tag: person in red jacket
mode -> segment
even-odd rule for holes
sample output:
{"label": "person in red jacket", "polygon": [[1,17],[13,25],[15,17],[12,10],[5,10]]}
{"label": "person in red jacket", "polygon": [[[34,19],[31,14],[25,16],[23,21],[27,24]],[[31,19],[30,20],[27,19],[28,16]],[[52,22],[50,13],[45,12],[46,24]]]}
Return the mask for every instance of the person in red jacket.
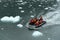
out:
{"label": "person in red jacket", "polygon": [[30,24],[33,24],[39,19],[35,18],[30,20]]}
{"label": "person in red jacket", "polygon": [[35,22],[36,27],[37,26],[41,25],[42,22],[43,24],[43,19],[41,15],[40,19]]}

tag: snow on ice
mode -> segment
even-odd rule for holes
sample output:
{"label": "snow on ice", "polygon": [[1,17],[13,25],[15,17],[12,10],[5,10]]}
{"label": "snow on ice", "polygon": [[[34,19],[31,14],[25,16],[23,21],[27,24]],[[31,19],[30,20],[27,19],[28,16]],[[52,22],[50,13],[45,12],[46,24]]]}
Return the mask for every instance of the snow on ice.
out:
{"label": "snow on ice", "polygon": [[20,21],[21,17],[19,16],[14,16],[16,17],[10,16],[11,17],[5,16],[1,18],[1,21],[4,22],[10,22],[15,23]]}
{"label": "snow on ice", "polygon": [[17,24],[17,27],[22,28],[24,26],[21,24]]}
{"label": "snow on ice", "polygon": [[34,31],[32,35],[32,36],[36,37],[40,36],[44,36],[42,35],[44,34],[38,31]]}

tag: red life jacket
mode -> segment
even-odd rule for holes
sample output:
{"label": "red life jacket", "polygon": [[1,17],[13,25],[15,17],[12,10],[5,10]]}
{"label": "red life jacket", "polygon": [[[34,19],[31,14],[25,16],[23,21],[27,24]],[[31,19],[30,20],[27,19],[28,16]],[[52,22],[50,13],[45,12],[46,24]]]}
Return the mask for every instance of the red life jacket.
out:
{"label": "red life jacket", "polygon": [[29,21],[32,23],[34,23],[38,20],[35,18]]}

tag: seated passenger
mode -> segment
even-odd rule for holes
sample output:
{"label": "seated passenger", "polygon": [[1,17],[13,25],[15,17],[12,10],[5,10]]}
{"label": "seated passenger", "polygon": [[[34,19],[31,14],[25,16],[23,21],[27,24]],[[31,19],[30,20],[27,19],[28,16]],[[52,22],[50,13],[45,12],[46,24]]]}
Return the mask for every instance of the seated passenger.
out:
{"label": "seated passenger", "polygon": [[30,24],[33,24],[39,19],[35,18],[30,20]]}
{"label": "seated passenger", "polygon": [[38,21],[34,24],[37,26],[39,26],[39,21]]}

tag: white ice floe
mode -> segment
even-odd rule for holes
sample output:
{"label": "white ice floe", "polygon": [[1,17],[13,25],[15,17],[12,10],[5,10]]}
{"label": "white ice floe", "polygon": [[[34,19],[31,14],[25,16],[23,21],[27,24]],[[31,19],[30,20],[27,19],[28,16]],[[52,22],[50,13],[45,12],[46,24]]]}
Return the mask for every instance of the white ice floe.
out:
{"label": "white ice floe", "polygon": [[26,1],[24,2],[23,2],[20,4],[24,5],[28,2]]}
{"label": "white ice floe", "polygon": [[21,10],[21,13],[24,13],[24,10]]}
{"label": "white ice floe", "polygon": [[30,13],[33,13],[33,11],[30,11]]}
{"label": "white ice floe", "polygon": [[19,16],[14,16],[16,17],[10,16],[11,17],[5,16],[1,18],[1,21],[4,22],[10,22],[15,23],[20,21],[21,17]]}
{"label": "white ice floe", "polygon": [[17,24],[17,27],[22,28],[24,26],[21,24]]}
{"label": "white ice floe", "polygon": [[1,3],[1,0],[0,1]]}
{"label": "white ice floe", "polygon": [[38,5],[40,7],[43,5]]}
{"label": "white ice floe", "polygon": [[4,30],[4,28],[1,28],[1,30]]}
{"label": "white ice floe", "polygon": [[33,6],[31,5],[30,3],[29,7]]}
{"label": "white ice floe", "polygon": [[33,18],[35,16],[33,15],[29,16]]}
{"label": "white ice floe", "polygon": [[18,0],[19,2],[23,2],[23,0]]}
{"label": "white ice floe", "polygon": [[56,4],[52,6],[56,7],[59,5]]}
{"label": "white ice floe", "polygon": [[50,9],[48,8],[48,7],[44,9],[46,10]]}
{"label": "white ice floe", "polygon": [[22,9],[22,7],[19,7],[19,9]]}
{"label": "white ice floe", "polygon": [[34,31],[32,35],[32,36],[36,37],[40,36],[44,36],[42,35],[44,34],[38,31]]}
{"label": "white ice floe", "polygon": [[48,38],[48,40],[51,40],[51,38]]}

